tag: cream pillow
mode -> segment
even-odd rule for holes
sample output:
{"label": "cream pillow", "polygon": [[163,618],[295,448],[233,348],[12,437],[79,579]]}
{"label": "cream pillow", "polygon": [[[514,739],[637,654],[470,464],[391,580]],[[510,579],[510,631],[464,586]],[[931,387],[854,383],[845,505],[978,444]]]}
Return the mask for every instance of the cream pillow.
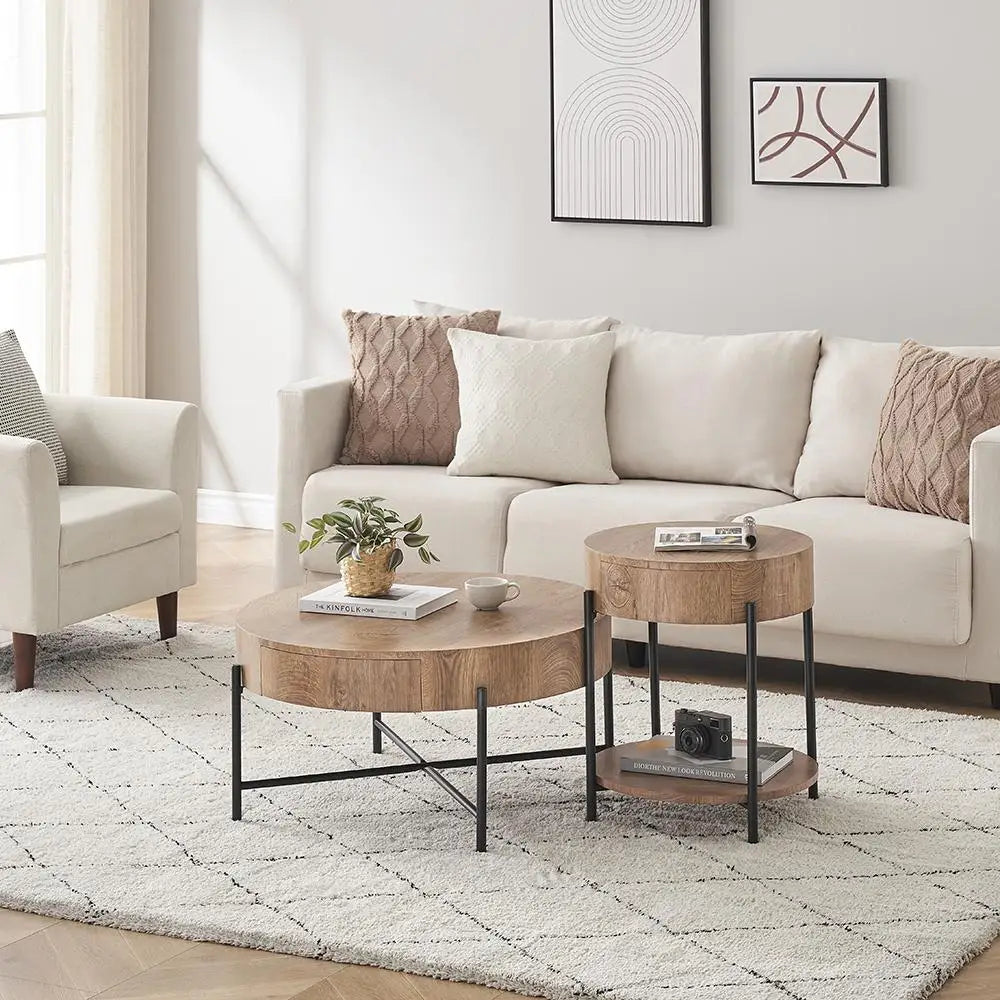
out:
{"label": "cream pillow", "polygon": [[794,495],[799,498],[831,496],[864,496],[879,427],[882,406],[895,376],[899,352],[899,344],[824,336],[812,392],[809,428],[794,480]]}
{"label": "cream pillow", "polygon": [[[594,317],[576,320],[545,320],[501,314],[501,319],[496,333],[502,336],[524,339],[543,340],[564,339],[590,335],[609,330],[618,325],[618,321],[610,317]],[[414,300],[414,307],[419,314],[428,316],[465,314],[468,310],[453,310],[449,307],[441,304]]]}
{"label": "cream pillow", "polygon": [[623,325],[616,330],[617,344],[609,380],[607,424],[614,469],[623,478],[741,485],[790,492],[808,426],[811,389],[819,351],[818,331],[798,331],[722,336],[708,336],[660,332]]}
{"label": "cream pillow", "polygon": [[605,413],[608,374],[616,337],[610,331],[571,339],[539,341],[497,337],[453,328],[448,334],[458,375],[460,423],[454,459],[448,467],[448,475],[525,477],[564,483],[615,483],[619,480],[611,465]]}

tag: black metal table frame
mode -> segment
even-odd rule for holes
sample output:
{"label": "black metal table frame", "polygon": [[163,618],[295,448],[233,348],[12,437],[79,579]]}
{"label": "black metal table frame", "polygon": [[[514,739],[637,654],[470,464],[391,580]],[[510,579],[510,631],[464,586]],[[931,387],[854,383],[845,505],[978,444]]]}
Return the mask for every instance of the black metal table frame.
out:
{"label": "black metal table frame", "polygon": [[[756,602],[747,602],[745,606],[746,618],[746,699],[748,768],[747,785],[748,843],[759,843],[758,762],[758,667]],[[803,663],[807,748],[807,755],[815,761],[817,757],[813,615],[811,608],[802,613],[803,635]],[[662,733],[659,690],[658,627],[657,622],[647,622],[647,663],[650,686],[650,727],[653,737]],[[593,677],[596,651],[594,636],[596,593],[592,589],[584,592],[584,650],[587,677]],[[596,754],[588,754],[586,818],[590,822],[597,819],[597,797]],[[606,686],[605,721],[606,745],[613,745],[613,706]],[[588,748],[594,744],[593,696],[590,697],[587,712]],[[809,798],[818,799],[818,779],[808,789]]]}
{"label": "black metal table frame", "polygon": [[[494,765],[584,755],[586,760],[588,790],[593,787],[597,751],[613,744],[613,683],[611,670],[604,676],[605,745],[597,748],[594,725],[596,672],[593,645],[593,619],[588,619],[585,631],[585,646],[591,652],[584,656],[586,716],[585,746],[553,748],[535,751],[491,754],[487,750],[487,688],[479,687],[476,692],[477,735],[475,756],[428,761],[381,719],[382,712],[372,713],[372,751],[381,755],[384,735],[409,758],[410,763],[246,780],[242,773],[242,667],[237,664],[232,665],[231,680],[232,712],[232,820],[242,820],[242,791],[310,783],[329,782],[422,772],[432,779],[476,820],[476,852],[486,852],[487,836],[487,767]],[[476,767],[476,797],[475,803],[442,774],[442,770]]]}

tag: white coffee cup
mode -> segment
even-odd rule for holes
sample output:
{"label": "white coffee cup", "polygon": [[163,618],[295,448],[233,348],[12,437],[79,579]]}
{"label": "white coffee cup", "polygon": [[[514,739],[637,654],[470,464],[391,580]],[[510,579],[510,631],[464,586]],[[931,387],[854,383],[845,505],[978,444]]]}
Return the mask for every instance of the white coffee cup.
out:
{"label": "white coffee cup", "polygon": [[517,598],[520,594],[520,588],[518,584],[501,577],[480,577],[470,579],[465,582],[465,589],[466,595],[471,604],[479,610],[486,611],[496,611],[503,603]]}

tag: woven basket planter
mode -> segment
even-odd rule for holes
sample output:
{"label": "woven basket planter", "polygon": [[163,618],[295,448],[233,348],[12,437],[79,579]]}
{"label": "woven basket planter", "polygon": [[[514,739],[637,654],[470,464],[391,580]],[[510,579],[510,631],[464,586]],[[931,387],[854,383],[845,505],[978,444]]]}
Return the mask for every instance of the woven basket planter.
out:
{"label": "woven basket planter", "polygon": [[349,596],[360,597],[377,597],[387,593],[395,581],[396,573],[389,566],[389,560],[396,547],[395,543],[388,543],[370,551],[362,552],[360,561],[349,557],[342,559],[339,564],[346,592]]}

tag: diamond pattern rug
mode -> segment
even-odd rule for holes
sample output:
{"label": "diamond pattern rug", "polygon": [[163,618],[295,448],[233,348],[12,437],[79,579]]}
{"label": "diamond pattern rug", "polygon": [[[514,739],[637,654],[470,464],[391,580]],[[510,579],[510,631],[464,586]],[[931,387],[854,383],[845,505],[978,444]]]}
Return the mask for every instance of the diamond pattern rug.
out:
{"label": "diamond pattern rug", "polygon": [[[747,845],[742,808],[657,805],[602,794],[599,823],[583,822],[583,763],[579,758],[491,768],[489,853],[476,856],[471,819],[422,774],[245,793],[243,823],[229,820],[229,673],[234,641],[226,629],[186,625],[178,639],[157,644],[153,624],[108,616],[45,640],[34,691],[0,694],[0,905],[132,929],[366,964],[507,988],[560,1000],[582,996],[614,1000],[899,1000],[927,995],[1000,933],[1000,720],[821,700],[818,710],[822,797],[813,803],[803,795],[762,806],[762,843]],[[244,703],[244,777],[391,762],[396,752],[371,755],[369,717],[302,709],[247,696]],[[583,703],[580,693],[541,703],[492,710],[490,748],[497,751],[582,742]],[[472,712],[387,718],[429,757],[469,753],[474,731]],[[763,693],[760,730],[768,740],[804,744],[801,698]],[[742,696],[736,689],[671,682],[663,685],[664,718],[681,704],[742,714]],[[616,677],[618,738],[644,736],[649,692],[637,681]],[[471,795],[473,773],[451,772]],[[1,651],[0,676],[9,676],[10,653]]]}

